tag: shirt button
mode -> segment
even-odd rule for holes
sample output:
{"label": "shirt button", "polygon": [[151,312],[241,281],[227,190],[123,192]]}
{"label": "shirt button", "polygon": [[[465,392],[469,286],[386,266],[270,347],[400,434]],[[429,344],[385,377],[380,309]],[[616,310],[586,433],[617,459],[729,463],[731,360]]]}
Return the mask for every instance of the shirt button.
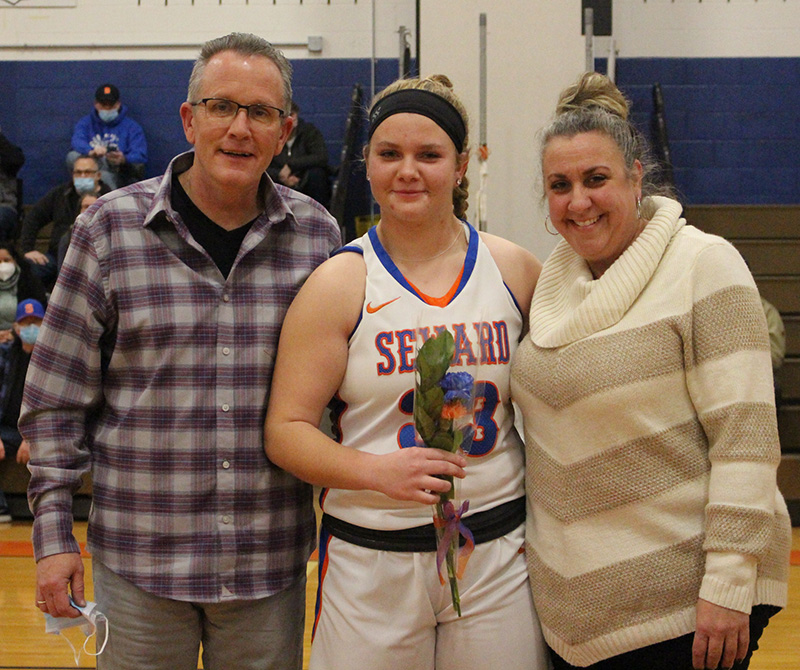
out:
{"label": "shirt button", "polygon": [[222,465],[223,469],[229,469],[230,467],[230,463],[227,459],[222,461]]}
{"label": "shirt button", "polygon": [[222,298],[223,302],[227,302],[226,303],[230,301],[230,298],[228,294],[223,294]]}
{"label": "shirt button", "polygon": [[223,355],[227,356],[228,355],[230,354],[230,348],[228,347],[223,347],[222,351]]}
{"label": "shirt button", "polygon": [[230,408],[229,404],[226,403],[221,406],[222,411],[224,412],[228,412]]}
{"label": "shirt button", "polygon": [[222,518],[223,525],[224,524],[230,524],[232,521],[232,517],[229,515],[224,515]]}

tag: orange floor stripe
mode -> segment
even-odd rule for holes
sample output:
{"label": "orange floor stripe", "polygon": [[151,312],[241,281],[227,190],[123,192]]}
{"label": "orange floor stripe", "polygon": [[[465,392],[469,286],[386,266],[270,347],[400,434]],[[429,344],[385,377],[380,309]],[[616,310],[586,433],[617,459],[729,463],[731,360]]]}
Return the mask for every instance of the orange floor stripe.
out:
{"label": "orange floor stripe", "polygon": [[[0,557],[33,557],[33,549],[31,541],[0,541]],[[82,558],[90,558],[90,554],[85,550],[85,543],[80,543]]]}
{"label": "orange floor stripe", "polygon": [[796,566],[800,566],[800,550],[794,550],[791,552],[790,563],[791,565]]}

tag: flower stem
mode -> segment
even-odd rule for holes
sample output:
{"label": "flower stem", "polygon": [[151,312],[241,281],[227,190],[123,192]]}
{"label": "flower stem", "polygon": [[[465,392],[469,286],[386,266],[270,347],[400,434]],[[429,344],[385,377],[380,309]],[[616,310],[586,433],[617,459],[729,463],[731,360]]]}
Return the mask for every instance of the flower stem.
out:
{"label": "flower stem", "polygon": [[[457,576],[456,559],[459,547],[459,534],[455,532],[447,550],[445,560],[453,605],[458,617],[462,616]],[[440,501],[436,505],[436,512],[439,518],[445,519],[443,503],[454,496],[452,486],[450,491],[440,494]],[[451,476],[450,480],[452,484]]]}

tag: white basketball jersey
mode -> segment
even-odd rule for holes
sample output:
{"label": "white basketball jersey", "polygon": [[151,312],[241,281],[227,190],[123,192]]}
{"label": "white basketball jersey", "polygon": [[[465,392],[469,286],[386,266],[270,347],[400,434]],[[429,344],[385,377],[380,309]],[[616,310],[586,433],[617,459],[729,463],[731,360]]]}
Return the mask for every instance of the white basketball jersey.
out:
{"label": "white basketball jersey", "polygon": [[[469,452],[466,478],[456,483],[457,500],[470,500],[469,514],[482,511],[524,495],[524,462],[523,445],[513,425],[513,412],[510,401],[510,362],[520,338],[523,320],[520,311],[490,253],[472,226],[464,224],[470,238],[462,274],[446,305],[434,306],[405,279],[380,243],[375,228],[340,251],[362,253],[367,269],[365,300],[360,319],[350,339],[348,363],[332,420],[343,445],[375,454],[387,454],[405,446],[414,446],[413,408],[415,335],[417,327],[447,327],[454,335],[457,346],[452,370],[476,360],[481,407],[474,439]],[[350,523],[373,529],[396,530],[431,523],[431,507],[419,503],[394,500],[379,492],[327,489],[321,497],[323,511]]]}

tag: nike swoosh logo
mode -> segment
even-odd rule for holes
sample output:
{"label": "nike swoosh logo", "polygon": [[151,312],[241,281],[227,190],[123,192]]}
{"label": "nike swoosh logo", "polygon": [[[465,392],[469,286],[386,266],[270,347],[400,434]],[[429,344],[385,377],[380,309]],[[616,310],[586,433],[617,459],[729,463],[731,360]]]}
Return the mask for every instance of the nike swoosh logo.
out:
{"label": "nike swoosh logo", "polygon": [[367,313],[372,314],[376,313],[381,309],[394,302],[400,298],[400,296],[379,305],[373,307],[371,303],[367,303],[366,308]]}

